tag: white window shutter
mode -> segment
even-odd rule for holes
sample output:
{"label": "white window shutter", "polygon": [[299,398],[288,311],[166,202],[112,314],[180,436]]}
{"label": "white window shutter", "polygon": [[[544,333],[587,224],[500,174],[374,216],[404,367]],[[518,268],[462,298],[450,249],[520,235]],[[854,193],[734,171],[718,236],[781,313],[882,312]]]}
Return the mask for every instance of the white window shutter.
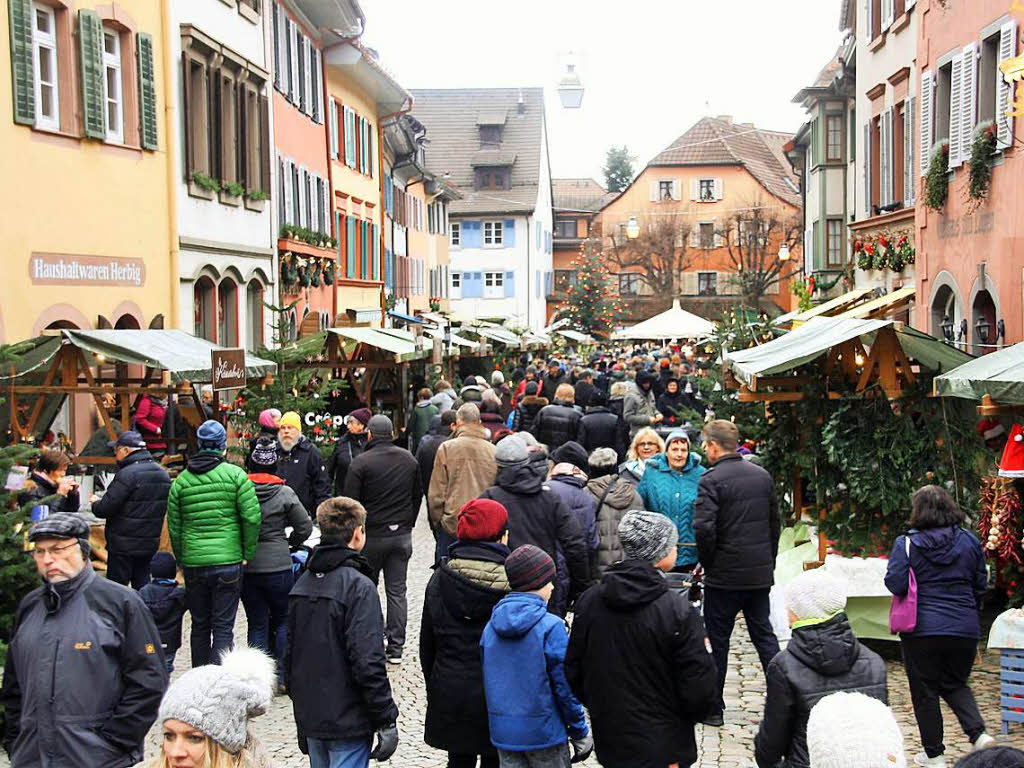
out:
{"label": "white window shutter", "polygon": [[904,173],[903,183],[904,193],[904,207],[914,204],[916,196],[916,178],[914,172],[914,135],[913,131],[914,121],[914,115],[917,99],[910,96],[905,102],[904,111],[904,124],[903,128],[904,144],[902,150],[904,154],[904,161],[903,165]]}
{"label": "white window shutter", "polygon": [[303,47],[305,78],[304,87],[304,111],[308,116],[312,116],[313,110],[312,106],[313,94],[312,53],[312,48],[311,41],[303,35]]}
{"label": "white window shutter", "polygon": [[933,112],[933,74],[930,70],[922,73],[921,80],[921,86],[918,97],[920,106],[919,130],[920,132],[919,151],[920,175],[924,176],[927,172],[932,144]]}
{"label": "white window shutter", "polygon": [[871,172],[871,119],[864,125],[864,147],[862,156],[864,159],[863,163],[864,173],[864,212],[865,218],[869,218],[872,214],[871,199],[871,189],[872,185]]}
{"label": "white window shutter", "polygon": [[963,48],[963,62],[961,116],[961,150],[963,162],[969,162],[973,132],[976,121],[977,87],[977,58],[978,46],[976,42],[972,42]]}
{"label": "white window shutter", "polygon": [[865,11],[864,16],[866,24],[865,31],[865,39],[869,41],[872,40],[873,18],[873,4],[872,0],[865,0]]}
{"label": "white window shutter", "polygon": [[724,179],[720,178],[714,178],[714,196],[716,201],[722,200],[724,197]]}
{"label": "white window shutter", "polygon": [[657,202],[659,199],[659,185],[657,181],[649,181],[649,202]]}
{"label": "white window shutter", "polygon": [[1015,20],[1011,20],[1001,26],[996,71],[996,103],[994,112],[997,131],[997,149],[1005,149],[1011,146],[1013,142],[1013,123],[1014,117],[1010,113],[1010,104],[1014,98],[1014,85],[1006,82],[998,64],[1016,56],[1017,33]]}
{"label": "white window shutter", "polygon": [[328,112],[327,116],[330,141],[330,155],[332,159],[338,159],[338,131],[336,103],[333,97],[330,97],[328,101]]}
{"label": "white window shutter", "polygon": [[720,233],[719,229],[719,222],[716,218],[713,223],[714,234],[713,239],[713,243],[714,247],[718,248],[723,246],[723,239]]}
{"label": "white window shutter", "polygon": [[880,127],[880,206],[888,206],[892,201],[893,180],[892,175],[893,164],[892,143],[892,112],[891,108],[884,111],[881,116]]}
{"label": "white window shutter", "polygon": [[690,179],[690,201],[697,201],[699,198],[699,179]]}
{"label": "white window shutter", "polygon": [[803,232],[803,245],[804,267],[805,273],[809,275],[813,273],[813,251],[812,230],[809,228]]}
{"label": "white window shutter", "polygon": [[290,99],[293,104],[298,105],[300,89],[301,85],[298,81],[299,66],[298,65],[300,53],[299,46],[299,37],[297,26],[288,18],[289,37],[291,49],[290,63],[289,90]]}
{"label": "white window shutter", "polygon": [[285,223],[294,224],[296,223],[293,211],[293,200],[292,163],[288,160],[283,160],[284,187]]}
{"label": "white window shutter", "polygon": [[915,6],[916,2],[916,0],[906,0],[905,5],[905,11],[909,11],[911,8]]}
{"label": "white window shutter", "polygon": [[963,52],[958,52],[953,58],[951,66],[950,108],[949,119],[949,168],[956,168],[961,166],[963,153],[961,128],[962,120],[963,74]]}
{"label": "white window shutter", "polygon": [[700,237],[699,224],[693,223],[690,232],[688,242],[690,248],[700,248]]}
{"label": "white window shutter", "polygon": [[290,65],[288,53],[288,37],[289,29],[287,23],[287,17],[282,6],[275,4],[275,11],[278,21],[278,38],[276,42],[278,49],[278,57],[279,67],[281,71],[278,80],[280,90],[286,95],[288,94],[290,82],[289,77],[290,69]]}
{"label": "white window shutter", "polygon": [[681,287],[681,294],[690,296],[697,295],[698,291],[698,273],[689,271],[681,273],[682,284]]}
{"label": "white window shutter", "polygon": [[893,0],[882,0],[881,4],[882,10],[882,30],[885,31],[891,26],[894,20],[894,4]]}
{"label": "white window shutter", "polygon": [[675,178],[672,182],[672,194],[673,200],[678,201],[682,201],[681,192],[681,180]]}
{"label": "white window shutter", "polygon": [[323,124],[324,120],[324,115],[323,84],[322,79],[323,75],[322,54],[319,49],[314,48],[313,55],[314,89],[315,87],[314,99],[317,106],[316,110],[317,122]]}

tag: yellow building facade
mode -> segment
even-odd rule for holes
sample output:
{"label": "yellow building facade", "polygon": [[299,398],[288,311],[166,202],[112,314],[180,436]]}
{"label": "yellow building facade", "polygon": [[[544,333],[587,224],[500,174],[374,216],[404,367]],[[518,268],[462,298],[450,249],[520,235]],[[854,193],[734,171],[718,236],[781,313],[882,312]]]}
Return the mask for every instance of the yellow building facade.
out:
{"label": "yellow building facade", "polygon": [[0,37],[9,47],[0,58],[0,100],[10,111],[0,122],[0,138],[6,182],[0,190],[6,270],[0,286],[0,344],[33,337],[48,328],[169,327],[175,281],[172,277],[167,154],[168,135],[165,120],[162,4],[148,0],[123,0],[119,2],[8,0],[10,12],[0,14]]}

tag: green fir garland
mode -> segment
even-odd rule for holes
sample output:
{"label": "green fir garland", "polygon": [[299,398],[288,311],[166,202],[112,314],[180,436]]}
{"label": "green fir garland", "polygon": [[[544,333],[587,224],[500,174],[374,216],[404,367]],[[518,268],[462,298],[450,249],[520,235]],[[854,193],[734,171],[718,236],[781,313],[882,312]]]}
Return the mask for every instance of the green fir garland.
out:
{"label": "green fir garland", "polygon": [[929,164],[925,180],[925,204],[933,210],[940,211],[944,208],[948,198],[948,190],[949,140],[942,140],[932,147]]}
{"label": "green fir garland", "polygon": [[969,164],[969,186],[968,191],[970,199],[979,203],[983,202],[987,197],[990,188],[991,178],[991,162],[996,153],[996,133],[994,123],[990,121],[984,121],[976,127],[973,134]]}

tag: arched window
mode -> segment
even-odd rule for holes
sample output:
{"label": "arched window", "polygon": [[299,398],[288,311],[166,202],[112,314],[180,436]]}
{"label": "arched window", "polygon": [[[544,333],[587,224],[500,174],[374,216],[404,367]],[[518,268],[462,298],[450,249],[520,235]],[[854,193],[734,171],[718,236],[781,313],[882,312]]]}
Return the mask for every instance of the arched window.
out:
{"label": "arched window", "polygon": [[254,279],[248,283],[246,292],[247,348],[251,351],[255,351],[264,344],[264,305],[263,301],[264,291],[263,285],[259,281]]}
{"label": "arched window", "polygon": [[237,285],[231,277],[226,277],[218,284],[217,297],[217,336],[215,340],[218,344],[227,347],[238,347],[238,292]]}
{"label": "arched window", "polygon": [[117,329],[140,329],[140,325],[137,319],[133,315],[127,314],[123,314],[115,321],[114,328]]}
{"label": "arched window", "polygon": [[215,342],[215,287],[213,281],[207,276],[202,276],[194,282],[194,336]]}

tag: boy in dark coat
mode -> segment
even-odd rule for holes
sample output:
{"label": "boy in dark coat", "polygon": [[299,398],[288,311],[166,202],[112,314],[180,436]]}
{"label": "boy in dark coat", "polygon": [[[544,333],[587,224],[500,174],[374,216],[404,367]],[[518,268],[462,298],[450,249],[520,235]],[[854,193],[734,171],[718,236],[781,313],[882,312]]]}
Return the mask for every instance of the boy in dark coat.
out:
{"label": "boy in dark coat", "polygon": [[512,428],[516,432],[531,432],[537,416],[541,409],[549,404],[548,399],[538,396],[538,383],[531,381],[525,385],[525,395],[519,401],[514,414]]}
{"label": "boy in dark coat", "polygon": [[614,449],[618,452],[622,440],[619,428],[620,418],[607,407],[608,402],[605,393],[598,388],[591,393],[586,411],[580,421],[577,434],[577,441],[589,454],[598,448],[605,447]]}
{"label": "boy in dark coat", "polygon": [[157,552],[152,558],[149,568],[152,580],[139,590],[139,594],[152,615],[157,627],[163,648],[165,665],[168,675],[172,674],[175,655],[181,644],[183,616],[186,610],[185,591],[176,581],[177,563],[173,555],[168,552]]}
{"label": "boy in dark coat", "polygon": [[577,603],[566,659],[566,674],[574,692],[589,710],[598,759],[604,768],[664,768],[671,765],[689,767],[697,758],[694,727],[715,703],[716,667],[707,649],[701,619],[681,593],[670,590],[662,574],[675,565],[677,528],[665,515],[633,510],[622,517],[618,533],[626,559],[607,568],[600,583],[587,591]]}
{"label": "boy in dark coat", "polygon": [[477,498],[462,506],[458,520],[457,539],[430,579],[426,589],[420,636],[420,659],[427,690],[427,703],[424,740],[429,746],[448,751],[448,768],[475,768],[479,755],[481,768],[498,768],[498,758],[490,739],[479,646],[482,633],[495,605],[508,593],[508,581],[503,567],[508,554],[507,511],[500,503]]}
{"label": "boy in dark coat", "polygon": [[859,643],[853,633],[845,613],[846,595],[843,583],[819,568],[804,572],[786,586],[786,598],[793,634],[787,648],[773,659],[768,668],[764,717],[755,740],[755,758],[759,768],[774,768],[781,763],[784,768],[810,768],[807,743],[807,723],[811,710],[822,698],[838,691],[859,692],[887,703],[886,674],[885,664],[879,656]]}

